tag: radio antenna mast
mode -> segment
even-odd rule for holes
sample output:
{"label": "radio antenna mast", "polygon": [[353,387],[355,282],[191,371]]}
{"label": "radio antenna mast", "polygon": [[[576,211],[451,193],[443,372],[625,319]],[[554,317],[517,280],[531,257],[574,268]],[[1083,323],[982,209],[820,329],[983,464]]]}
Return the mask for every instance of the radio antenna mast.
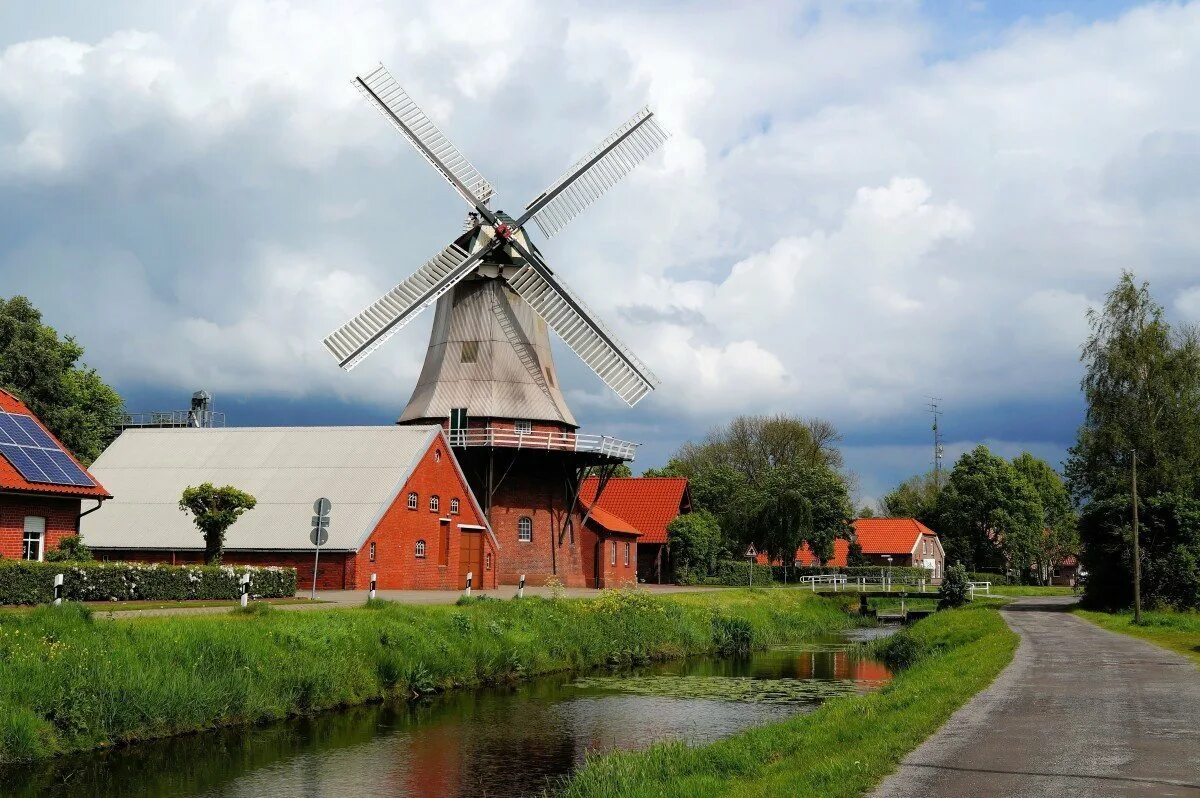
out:
{"label": "radio antenna mast", "polygon": [[944,454],[943,440],[939,422],[942,411],[940,407],[941,397],[931,397],[927,407],[933,418],[932,429],[934,441],[933,456],[933,465],[935,486],[940,490],[941,484],[942,462]]}

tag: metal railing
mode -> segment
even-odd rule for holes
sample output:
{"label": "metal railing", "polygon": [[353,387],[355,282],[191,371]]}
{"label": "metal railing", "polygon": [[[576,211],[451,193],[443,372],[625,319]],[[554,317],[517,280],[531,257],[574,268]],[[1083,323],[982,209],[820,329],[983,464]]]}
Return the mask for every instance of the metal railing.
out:
{"label": "metal railing", "polygon": [[477,447],[483,446],[594,453],[629,461],[634,460],[638,444],[603,435],[587,435],[570,432],[550,432],[538,431],[520,432],[510,428],[485,427],[462,430],[450,430],[447,434],[451,446]]}
{"label": "metal railing", "polygon": [[121,428],[141,427],[154,428],[194,428],[225,427],[225,416],[224,412],[206,411],[176,410],[178,411],[160,411],[129,413],[122,416]]}
{"label": "metal railing", "polygon": [[975,595],[976,591],[980,591],[985,595],[991,595],[990,590],[991,584],[989,580],[988,582],[969,582],[969,592],[972,597]]}
{"label": "metal railing", "polygon": [[887,592],[905,590],[910,587],[923,593],[934,587],[929,579],[905,576],[894,579],[888,576],[868,577],[850,577],[842,574],[801,576],[797,584],[808,586],[815,592],[821,586],[826,589],[832,589],[836,592],[845,591],[872,592],[870,591]]}

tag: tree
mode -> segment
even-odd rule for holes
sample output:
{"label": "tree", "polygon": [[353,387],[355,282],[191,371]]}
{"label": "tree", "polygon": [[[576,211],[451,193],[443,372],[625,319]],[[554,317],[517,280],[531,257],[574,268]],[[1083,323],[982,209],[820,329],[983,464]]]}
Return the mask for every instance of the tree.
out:
{"label": "tree", "polygon": [[47,561],[56,562],[79,562],[90,561],[94,559],[92,552],[84,543],[79,535],[67,535],[60,539],[58,546],[54,549],[47,551],[45,557]]}
{"label": "tree", "polygon": [[590,466],[584,470],[584,477],[594,476],[599,477],[606,473],[612,478],[632,477],[632,471],[627,463],[619,463],[614,466]]}
{"label": "tree", "polygon": [[906,518],[914,518],[932,528],[936,528],[937,504],[940,488],[931,472],[911,477],[900,484],[892,491],[881,498],[879,502],[881,512],[887,517]]}
{"label": "tree", "polygon": [[116,435],[123,411],[121,398],[96,372],[80,362],[84,350],[71,336],[60,339],[54,329],[42,323],[41,313],[24,297],[16,296],[6,300],[0,299],[0,386],[14,393],[43,421],[53,434],[85,464],[90,464]]}
{"label": "tree", "polygon": [[678,516],[667,525],[668,543],[672,562],[678,572],[688,572],[703,576],[709,575],[715,568],[722,546],[721,531],[716,517],[706,510],[701,509]]}
{"label": "tree", "polygon": [[[1179,578],[1198,580],[1192,585],[1170,587],[1147,574],[1145,598],[1150,603],[1198,606],[1200,598],[1189,605],[1187,596],[1200,593],[1200,578],[1187,563],[1200,559],[1200,519],[1189,508],[1200,487],[1200,347],[1194,327],[1172,328],[1144,282],[1139,285],[1127,271],[1106,297],[1104,308],[1087,313],[1091,332],[1081,351],[1086,373],[1081,384],[1088,409],[1066,467],[1072,493],[1083,506],[1079,527],[1083,562],[1089,573],[1086,598],[1092,604],[1106,606],[1134,605],[1135,617],[1140,618],[1143,573],[1172,563]],[[1141,530],[1140,515],[1145,515],[1145,530]]]}
{"label": "tree", "polygon": [[256,503],[255,497],[229,485],[217,489],[209,482],[197,486],[190,486],[184,490],[178,506],[183,511],[192,513],[196,525],[203,535],[205,543],[205,563],[220,564],[226,531],[243,513],[255,507]]}
{"label": "tree", "polygon": [[1037,493],[1042,508],[1044,533],[1035,549],[1035,562],[1039,582],[1046,585],[1054,568],[1068,556],[1077,556],[1079,552],[1078,518],[1071,501],[1067,487],[1062,478],[1047,462],[1025,452],[1013,460],[1013,466],[1017,472]]}
{"label": "tree", "polygon": [[1043,511],[1036,491],[1008,461],[993,454],[986,446],[981,445],[963,455],[956,463],[938,500],[939,528],[947,558],[962,562],[971,570],[1012,568],[1019,574],[1028,574],[1042,533]]}
{"label": "tree", "polygon": [[960,562],[945,568],[944,578],[940,590],[941,596],[939,602],[939,608],[951,608],[963,606],[970,599],[969,578],[966,567]]}

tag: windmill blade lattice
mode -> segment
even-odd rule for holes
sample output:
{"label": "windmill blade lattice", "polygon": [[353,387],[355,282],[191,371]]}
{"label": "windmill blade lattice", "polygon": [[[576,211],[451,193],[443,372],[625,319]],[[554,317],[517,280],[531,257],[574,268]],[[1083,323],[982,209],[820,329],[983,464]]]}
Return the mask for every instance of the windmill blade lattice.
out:
{"label": "windmill blade lattice", "polygon": [[384,66],[380,66],[364,77],[356,77],[355,83],[359,90],[413,145],[450,183],[469,205],[485,204],[493,195],[494,188],[438,128],[395,80]]}
{"label": "windmill blade lattice", "polygon": [[551,237],[657,149],[669,136],[658,124],[650,108],[642,108],[573,166],[527,207],[527,211],[518,221],[519,228],[531,217],[545,236]]}
{"label": "windmill blade lattice", "polygon": [[527,265],[508,281],[513,290],[533,308],[571,349],[614,391],[631,407],[658,385],[658,380],[645,364],[629,351],[578,297],[549,271]]}

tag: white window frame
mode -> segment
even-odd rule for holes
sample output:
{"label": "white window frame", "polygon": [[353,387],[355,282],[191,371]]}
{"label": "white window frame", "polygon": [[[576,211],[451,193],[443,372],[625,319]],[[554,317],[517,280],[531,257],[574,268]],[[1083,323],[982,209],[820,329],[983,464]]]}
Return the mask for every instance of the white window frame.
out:
{"label": "white window frame", "polygon": [[420,539],[416,541],[414,549],[415,557],[418,559],[426,559],[427,546],[425,539]]}
{"label": "white window frame", "polygon": [[525,543],[531,543],[533,536],[533,527],[532,518],[528,516],[522,516],[518,519],[517,526],[517,536],[518,542]]}
{"label": "white window frame", "polygon": [[617,563],[617,542],[612,540],[611,547],[611,551],[610,564],[615,567]]}
{"label": "white window frame", "polygon": [[376,562],[376,541],[371,541],[369,545],[369,562]]}
{"label": "white window frame", "polygon": [[[45,554],[46,528],[46,518],[41,516],[26,516],[24,520],[22,542],[22,559],[43,562]],[[37,557],[29,557],[30,545],[36,543],[37,548]]]}
{"label": "white window frame", "polygon": [[527,435],[532,434],[533,430],[532,425],[532,421],[528,419],[516,419],[514,422],[514,429],[517,435]]}
{"label": "white window frame", "polygon": [[625,542],[624,547],[624,566],[628,567],[630,565],[631,551],[631,542]]}
{"label": "white window frame", "polygon": [[431,495],[429,501],[429,510],[432,512],[438,512],[440,508],[440,499],[438,495]]}
{"label": "white window frame", "polygon": [[415,492],[409,492],[407,499],[407,508],[410,510],[417,510],[418,506],[418,494]]}
{"label": "white window frame", "polygon": [[453,515],[458,515],[460,512],[460,502],[459,498],[455,497],[451,498],[450,505],[450,513]]}

